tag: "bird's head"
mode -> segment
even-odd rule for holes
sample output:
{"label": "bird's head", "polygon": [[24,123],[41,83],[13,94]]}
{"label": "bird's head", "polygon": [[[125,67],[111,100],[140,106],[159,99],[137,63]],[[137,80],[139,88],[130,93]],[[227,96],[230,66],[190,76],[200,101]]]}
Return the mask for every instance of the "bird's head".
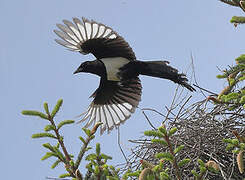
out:
{"label": "bird's head", "polygon": [[81,64],[73,74],[76,74],[82,72],[90,72],[91,67],[92,65],[91,61],[87,61],[82,63]]}
{"label": "bird's head", "polygon": [[82,72],[90,73],[95,74],[99,76],[105,76],[105,72],[103,63],[97,60],[93,60],[95,61],[87,61],[82,63],[77,69],[74,73],[74,74]]}

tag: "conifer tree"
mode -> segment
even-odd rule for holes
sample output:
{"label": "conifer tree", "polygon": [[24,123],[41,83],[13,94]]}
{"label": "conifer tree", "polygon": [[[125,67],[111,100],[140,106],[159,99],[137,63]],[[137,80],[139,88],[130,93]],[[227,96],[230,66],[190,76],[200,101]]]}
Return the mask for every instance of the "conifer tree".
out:
{"label": "conifer tree", "polygon": [[[245,1],[243,0],[219,0],[222,2],[228,4],[232,6],[238,7],[244,11],[245,13]],[[230,21],[232,24],[233,22],[236,27],[237,25],[238,24],[244,24],[245,22],[245,17],[243,16],[233,16],[231,20]]]}

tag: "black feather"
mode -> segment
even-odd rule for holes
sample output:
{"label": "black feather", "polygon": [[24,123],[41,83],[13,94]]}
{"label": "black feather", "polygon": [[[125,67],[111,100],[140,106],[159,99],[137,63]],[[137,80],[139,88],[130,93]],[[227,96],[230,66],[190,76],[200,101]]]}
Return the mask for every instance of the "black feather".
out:
{"label": "black feather", "polygon": [[191,91],[195,91],[195,89],[189,84],[185,74],[181,73],[178,72],[178,70],[170,66],[169,66],[167,61],[133,61],[120,68],[121,71],[118,74],[121,79],[129,79],[133,77],[135,77],[139,75],[144,75],[161,78],[168,79],[172,81],[185,87]]}

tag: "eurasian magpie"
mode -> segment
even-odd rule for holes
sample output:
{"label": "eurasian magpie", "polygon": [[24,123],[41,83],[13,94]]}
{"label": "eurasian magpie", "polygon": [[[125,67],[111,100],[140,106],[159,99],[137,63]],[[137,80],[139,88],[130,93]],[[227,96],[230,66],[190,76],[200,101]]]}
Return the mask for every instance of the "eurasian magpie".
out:
{"label": "eurasian magpie", "polygon": [[113,128],[118,126],[126,121],[136,109],[141,99],[141,94],[142,88],[139,75],[144,75],[168,79],[185,87],[191,91],[196,91],[189,83],[185,75],[186,74],[178,73],[178,70],[168,65],[167,61],[138,61],[133,51],[127,42],[111,28],[105,25],[92,20],[73,18],[73,23],[67,20],[63,20],[64,25],[58,23],[57,26],[60,30],[53,30],[61,39],[55,39],[56,42],[70,50],[79,52],[85,55],[91,52],[96,58],[96,60],[83,62],[73,74],[83,72],[95,74],[101,77],[99,86],[91,96],[94,98],[92,102],[89,106],[86,112],[82,114],[83,117],[81,121],[87,121],[85,128],[97,122],[102,122],[101,131],[101,135],[106,129],[109,133]]}

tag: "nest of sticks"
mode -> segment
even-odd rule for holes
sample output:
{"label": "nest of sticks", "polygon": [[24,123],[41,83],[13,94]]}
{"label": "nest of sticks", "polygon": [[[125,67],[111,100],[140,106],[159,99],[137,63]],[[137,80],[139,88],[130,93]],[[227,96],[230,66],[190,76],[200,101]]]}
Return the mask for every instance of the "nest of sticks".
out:
{"label": "nest of sticks", "polygon": [[[214,104],[207,99],[209,98],[204,98],[204,100],[188,105],[191,98],[191,96],[186,96],[176,103],[176,99],[180,99],[177,95],[177,90],[170,108],[166,107],[167,111],[165,115],[153,109],[142,109],[142,111],[149,123],[152,129],[157,129],[152,124],[149,117],[146,115],[146,111],[152,111],[159,114],[165,118],[163,122],[169,130],[173,127],[177,127],[178,131],[171,137],[171,141],[174,146],[185,145],[184,149],[179,152],[177,156],[179,160],[186,158],[190,158],[191,162],[181,168],[182,179],[194,179],[191,170],[195,170],[199,172],[197,160],[200,159],[204,162],[208,162],[210,160],[214,161],[219,165],[220,171],[219,173],[213,173],[209,171],[204,178],[207,179],[243,179],[245,176],[239,172],[236,162],[236,156],[230,151],[226,152],[226,145],[222,140],[225,138],[236,138],[232,132],[236,131],[239,135],[244,135],[245,117],[244,109],[242,107],[232,111],[229,111],[226,105],[222,104]],[[159,144],[152,143],[149,137],[144,136],[138,139],[129,141],[135,145],[131,150],[131,154],[127,160],[127,166],[122,167],[122,171],[125,171],[129,168],[136,170],[140,168],[140,160],[145,160],[153,164],[157,164],[160,160],[155,158],[155,154],[158,153],[168,151],[168,147],[163,146]],[[169,174],[173,179],[175,176],[174,170],[172,165],[166,162],[164,166],[169,168]]]}

